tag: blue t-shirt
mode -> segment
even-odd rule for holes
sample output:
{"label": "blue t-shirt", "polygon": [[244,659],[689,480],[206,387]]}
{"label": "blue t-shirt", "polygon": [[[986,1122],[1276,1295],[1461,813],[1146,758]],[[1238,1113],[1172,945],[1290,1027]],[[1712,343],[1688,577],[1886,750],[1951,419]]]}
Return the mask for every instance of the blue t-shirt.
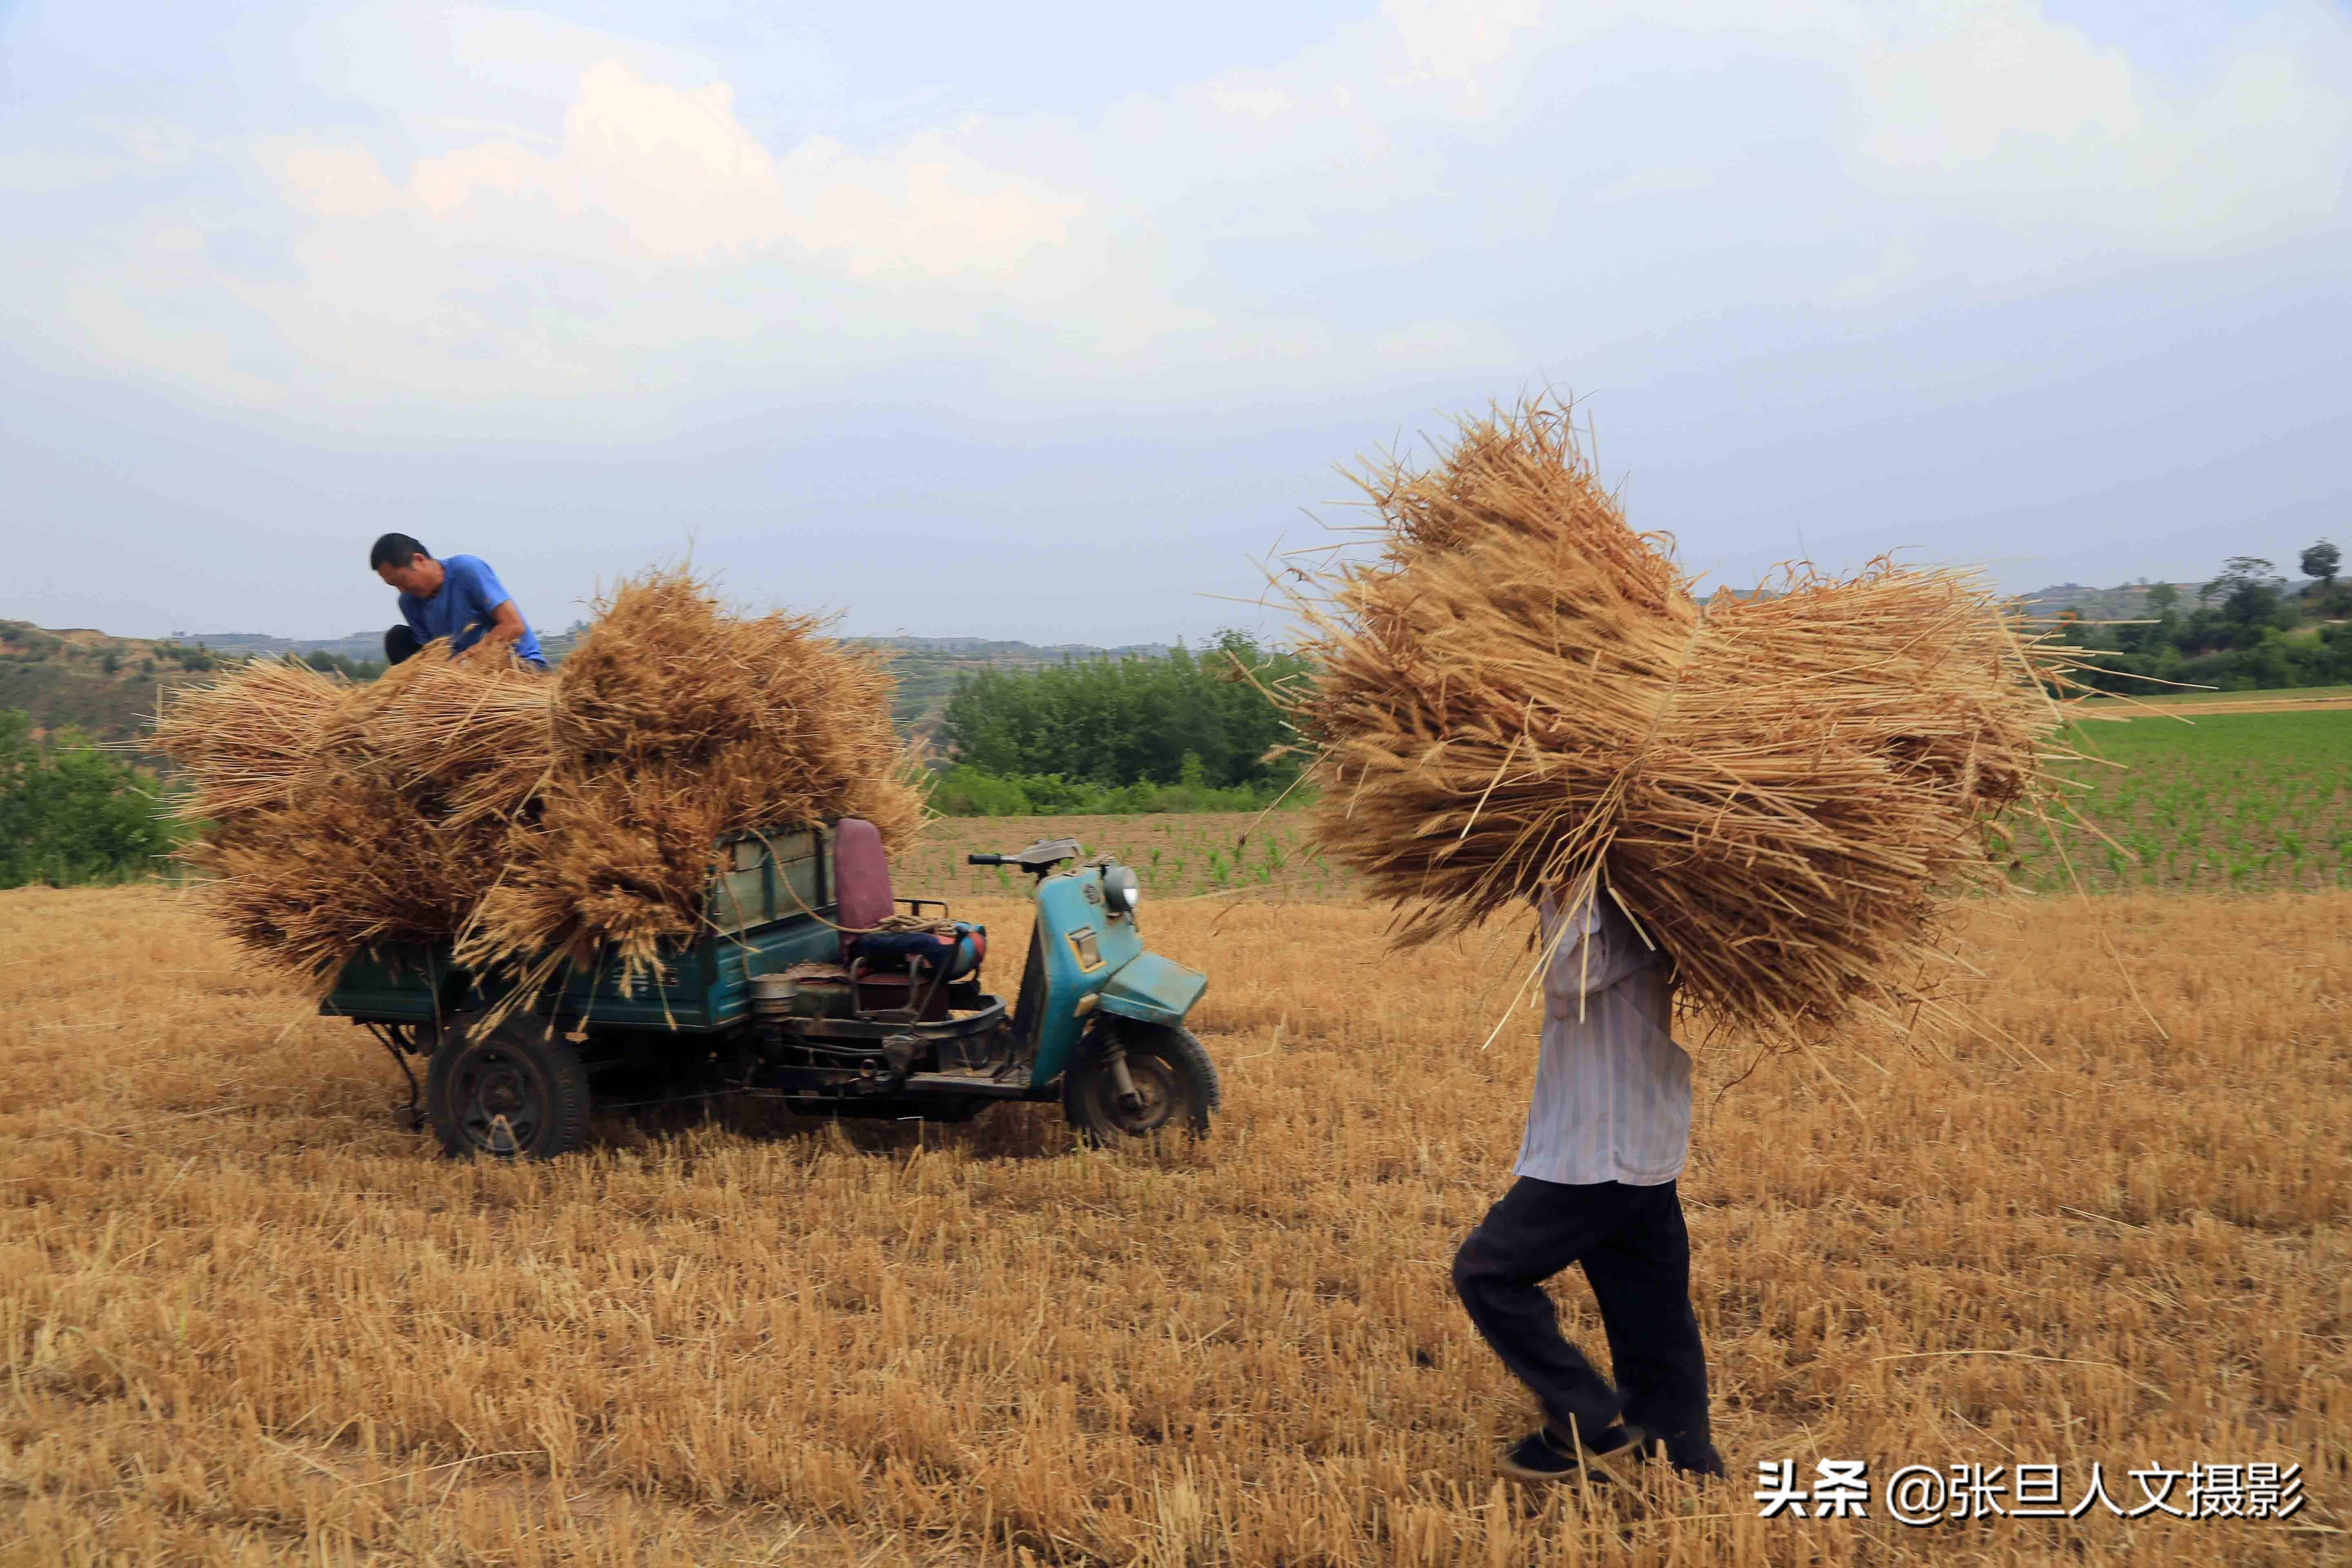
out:
{"label": "blue t-shirt", "polygon": [[[495,621],[495,609],[510,597],[490,567],[478,557],[460,554],[443,560],[444,582],[433,597],[422,599],[403,592],[398,598],[399,610],[421,644],[446,637],[451,640],[453,653],[460,653],[480,640]],[[545,660],[535,635],[527,624],[512,650],[517,657],[544,666]]]}

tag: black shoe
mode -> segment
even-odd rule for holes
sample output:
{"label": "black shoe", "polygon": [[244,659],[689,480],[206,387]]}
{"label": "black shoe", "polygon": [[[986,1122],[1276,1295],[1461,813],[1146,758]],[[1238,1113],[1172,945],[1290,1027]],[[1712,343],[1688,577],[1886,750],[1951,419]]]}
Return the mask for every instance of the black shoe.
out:
{"label": "black shoe", "polygon": [[1596,1434],[1593,1443],[1563,1444],[1548,1430],[1535,1431],[1511,1448],[1499,1462],[1504,1474],[1531,1482],[1565,1482],[1584,1479],[1616,1479],[1638,1468],[1645,1455],[1647,1437],[1639,1427],[1612,1426]]}
{"label": "black shoe", "polygon": [[1644,1458],[1663,1459],[1669,1464],[1677,1476],[1690,1479],[1722,1479],[1726,1473],[1723,1460],[1711,1444],[1702,1444],[1695,1448],[1675,1446],[1638,1427],[1631,1430],[1643,1431],[1642,1443]]}
{"label": "black shoe", "polygon": [[1723,1479],[1726,1473],[1724,1463],[1717,1450],[1711,1445],[1694,1452],[1686,1452],[1678,1457],[1668,1451],[1665,1456],[1676,1474],[1689,1479]]}
{"label": "black shoe", "polygon": [[1703,1478],[1721,1481],[1724,1475],[1724,1455],[1719,1455],[1707,1438],[1675,1438],[1659,1436],[1647,1427],[1632,1427],[1642,1436],[1642,1454],[1650,1460],[1664,1460],[1674,1467],[1675,1475],[1696,1481]]}

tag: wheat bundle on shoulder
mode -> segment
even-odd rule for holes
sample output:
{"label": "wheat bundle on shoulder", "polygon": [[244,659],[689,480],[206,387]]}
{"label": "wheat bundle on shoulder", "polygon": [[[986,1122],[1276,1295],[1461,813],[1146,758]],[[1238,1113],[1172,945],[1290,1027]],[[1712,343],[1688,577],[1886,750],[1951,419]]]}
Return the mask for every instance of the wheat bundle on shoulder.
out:
{"label": "wheat bundle on shoulder", "polygon": [[920,826],[924,807],[890,718],[895,682],[879,656],[833,638],[813,616],[730,616],[708,584],[672,570],[622,583],[570,658],[551,676],[506,659],[455,658],[438,643],[365,685],[281,662],[249,663],[175,698],[158,719],[157,744],[182,765],[191,787],[183,808],[198,828],[184,855],[206,878],[206,897],[246,947],[322,988],[359,952],[389,944],[451,942],[461,963],[533,991],[569,964],[599,967],[632,984],[659,965],[665,949],[707,930],[704,901],[717,847],[727,835],[843,816],[867,817],[894,847]]}
{"label": "wheat bundle on shoulder", "polygon": [[1697,597],[1663,536],[1637,534],[1593,471],[1565,407],[1537,401],[1466,422],[1439,461],[1424,469],[1381,459],[1353,474],[1376,510],[1378,555],[1306,573],[1292,593],[1314,674],[1277,694],[1317,758],[1314,829],[1325,850],[1400,909],[1399,940],[1412,943],[1458,931],[1523,899],[1612,898],[1672,960],[1685,998],[1717,1021],[1779,1037],[1811,1035],[1866,1009],[1907,1007],[1932,989],[1951,895],[1995,880],[2000,816],[2039,797],[2041,754],[2059,719],[2046,687],[2060,677],[2060,655],[2014,630],[1989,588],[1967,573],[1874,567],[1847,580],[1795,571],[1754,595]]}

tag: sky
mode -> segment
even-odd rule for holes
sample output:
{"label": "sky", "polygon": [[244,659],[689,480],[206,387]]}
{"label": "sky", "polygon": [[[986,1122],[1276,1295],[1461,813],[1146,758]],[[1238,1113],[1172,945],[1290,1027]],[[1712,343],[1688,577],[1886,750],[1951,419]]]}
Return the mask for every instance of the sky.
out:
{"label": "sky", "polygon": [[2291,563],[2304,544],[2352,531],[2352,9],[2342,0],[1591,0],[839,6],[600,0],[537,9],[245,0],[238,6],[0,3],[0,616],[119,632],[334,637],[394,618],[365,552],[388,529],[491,561],[534,624],[561,628],[627,572],[688,557],[743,605],[835,612],[848,632],[1129,644],[1282,625],[1263,599],[1266,562],[1359,520],[1342,467],[1365,453],[1416,450],[1494,399],[1572,395],[1636,526],[1673,533],[1685,563],[1737,586],[1794,557],[1845,571],[1878,554],[1979,565],[2002,586],[2209,578],[2233,553]]}

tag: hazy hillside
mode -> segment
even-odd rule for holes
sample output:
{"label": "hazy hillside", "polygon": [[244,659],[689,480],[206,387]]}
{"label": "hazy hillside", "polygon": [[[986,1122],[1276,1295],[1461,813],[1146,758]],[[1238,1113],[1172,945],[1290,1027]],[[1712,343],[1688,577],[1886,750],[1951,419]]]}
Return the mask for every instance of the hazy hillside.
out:
{"label": "hazy hillside", "polygon": [[[191,641],[118,637],[84,627],[54,632],[19,622],[0,621],[0,708],[26,709],[40,731],[71,725],[103,742],[134,741],[149,723],[161,690],[236,658],[325,653],[363,664],[381,660],[383,634],[376,629],[329,638],[289,638],[247,633],[207,634]],[[902,731],[928,741],[935,732],[945,702],[961,677],[986,668],[1031,668],[1071,659],[1164,655],[1165,645],[1133,645],[1110,649],[1085,644],[1041,645],[971,637],[901,637],[856,639],[888,652],[900,683],[895,716]],[[2147,583],[2100,588],[2064,583],[2020,596],[2028,613],[2053,616],[2071,607],[2089,620],[2127,620],[2146,615]],[[561,633],[541,633],[542,647],[559,663],[587,626],[576,622]],[[2177,584],[2183,604],[2195,605],[2201,584]]]}
{"label": "hazy hillside", "polygon": [[[2029,614],[2053,616],[2072,608],[2090,621],[2135,619],[2147,614],[2146,595],[2152,584],[2139,583],[2102,589],[2073,583],[2054,585],[2020,596]],[[2173,584],[2182,604],[2193,607],[2203,584],[2197,583]]]}
{"label": "hazy hillside", "polygon": [[82,627],[52,632],[20,622],[0,621],[0,709],[22,710],[30,714],[37,734],[72,727],[102,742],[133,740],[147,730],[161,693],[173,684],[199,679],[220,667],[225,656],[207,649],[163,639],[117,637]]}
{"label": "hazy hillside", "polygon": [[283,638],[262,634],[233,633],[203,634],[187,639],[220,653],[237,657],[277,656],[291,653],[330,653],[356,661],[380,661],[383,658],[383,630],[353,633],[336,638]]}
{"label": "hazy hillside", "polygon": [[971,638],[896,637],[855,639],[888,651],[900,686],[893,715],[902,731],[929,743],[935,733],[945,703],[961,677],[986,668],[1033,668],[1070,659],[1127,656],[1157,657],[1169,651],[1165,645],[1135,645],[1108,649],[1083,644],[1039,645]]}
{"label": "hazy hillside", "polygon": [[[2154,584],[2142,582],[2100,589],[2078,584],[2055,584],[2020,596],[2020,601],[2031,614],[2054,616],[2071,608],[2089,621],[2135,619],[2149,614],[2145,597]],[[2207,584],[2199,581],[2170,584],[2179,595],[2178,605],[2184,611],[2193,611],[2205,602],[2202,596]],[[2284,575],[2273,579],[2284,595],[2293,597],[2314,586],[2311,579]]]}
{"label": "hazy hillside", "polygon": [[[21,709],[30,713],[37,733],[71,726],[100,742],[132,742],[147,730],[163,690],[242,658],[325,653],[366,665],[382,659],[380,631],[331,638],[285,638],[258,634],[209,634],[194,642],[121,637],[85,628],[53,630],[0,620],[0,709]],[[1071,658],[1163,655],[1165,646],[1143,645],[1110,649],[1078,644],[1041,645],[953,637],[859,639],[888,652],[900,682],[895,716],[903,731],[929,738],[959,677],[987,668],[1034,668]],[[542,647],[559,663],[585,626],[577,623],[563,632],[541,635]]]}
{"label": "hazy hillside", "polygon": [[[381,629],[356,632],[334,638],[288,638],[252,633],[210,633],[185,639],[220,654],[242,658],[323,653],[359,663],[379,663],[383,658],[383,633]],[[542,650],[556,660],[571,649],[586,623],[577,622],[562,632],[539,631]]]}

